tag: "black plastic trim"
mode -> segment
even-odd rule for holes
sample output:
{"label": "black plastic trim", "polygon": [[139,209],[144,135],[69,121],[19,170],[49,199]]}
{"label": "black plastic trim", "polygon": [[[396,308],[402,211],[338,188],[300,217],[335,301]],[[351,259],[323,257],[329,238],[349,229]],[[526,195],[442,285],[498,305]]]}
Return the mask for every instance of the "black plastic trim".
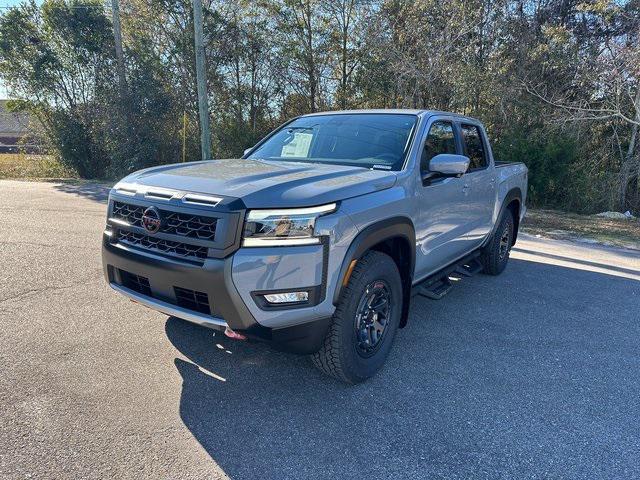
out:
{"label": "black plastic trim", "polygon": [[327,317],[320,319],[293,326],[276,329],[272,329],[257,325],[249,329],[236,331],[247,336],[249,339],[269,343],[271,347],[277,350],[296,354],[307,355],[317,352],[321,347],[330,325],[331,321],[331,317]]}
{"label": "black plastic trim", "polygon": [[[499,220],[502,216],[506,208],[513,200],[517,200],[519,204],[519,212],[523,211],[522,210],[522,193],[520,187],[516,187],[509,190],[506,195],[502,202],[500,210],[495,223],[494,224],[490,234],[485,241],[482,246],[483,248],[488,243],[495,233],[499,225]],[[515,231],[513,243],[515,244],[515,240],[517,239],[517,231]],[[519,224],[519,219],[517,219],[517,223]]]}
{"label": "black plastic trim", "polygon": [[408,278],[412,279],[414,274],[415,260],[415,231],[412,221],[407,217],[392,217],[368,226],[357,235],[351,244],[345,256],[337,278],[338,283],[335,290],[333,298],[333,304],[337,306],[343,286],[342,282],[349,266],[352,260],[360,258],[365,252],[378,243],[397,237],[405,238],[409,243],[411,250],[410,266]]}

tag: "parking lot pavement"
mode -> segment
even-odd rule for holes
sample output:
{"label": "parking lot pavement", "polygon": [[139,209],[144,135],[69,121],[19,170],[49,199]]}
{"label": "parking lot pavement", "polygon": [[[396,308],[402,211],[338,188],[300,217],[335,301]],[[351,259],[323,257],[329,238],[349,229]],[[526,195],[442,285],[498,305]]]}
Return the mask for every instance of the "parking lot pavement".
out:
{"label": "parking lot pavement", "polygon": [[208,330],[150,311],[111,292],[101,276],[100,244],[105,212],[105,189],[97,185],[0,182],[0,478],[276,478],[490,478],[640,478],[640,253],[531,237],[520,238],[507,270],[499,277],[478,276],[462,280],[441,302],[415,297],[408,326],[399,332],[389,362],[373,380],[354,387],[342,385],[316,372],[305,358],[273,352],[264,346],[230,341]]}

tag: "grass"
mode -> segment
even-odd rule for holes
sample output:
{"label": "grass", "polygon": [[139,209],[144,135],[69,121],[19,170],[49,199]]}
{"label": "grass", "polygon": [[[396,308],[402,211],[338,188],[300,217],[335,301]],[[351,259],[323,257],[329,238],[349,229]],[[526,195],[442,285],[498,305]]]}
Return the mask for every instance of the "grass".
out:
{"label": "grass", "polygon": [[591,242],[640,250],[640,219],[617,220],[598,217],[593,215],[582,215],[551,210],[533,210],[528,210],[522,226],[523,231],[548,237],[563,239],[577,239],[583,241]]}
{"label": "grass", "polygon": [[19,154],[0,154],[0,179],[48,179],[71,178],[76,176],[74,171],[63,165],[52,156],[44,155]]}

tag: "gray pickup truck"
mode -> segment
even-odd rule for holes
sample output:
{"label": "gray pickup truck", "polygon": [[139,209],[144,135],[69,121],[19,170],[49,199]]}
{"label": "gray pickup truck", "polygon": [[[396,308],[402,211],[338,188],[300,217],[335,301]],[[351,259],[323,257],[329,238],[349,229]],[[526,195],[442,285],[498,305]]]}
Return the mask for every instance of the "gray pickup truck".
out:
{"label": "gray pickup truck", "polygon": [[315,365],[328,374],[352,384],[369,378],[382,366],[392,346],[397,329],[406,326],[411,298],[417,293],[437,300],[449,290],[451,273],[471,274],[481,270],[492,276],[503,272],[525,211],[527,168],[522,164],[496,164],[482,124],[472,118],[444,112],[416,110],[367,110],[310,114],[293,119],[247,150],[242,158],[160,166],[133,173],[114,186],[110,193],[103,243],[103,271],[110,286],[130,299],[166,314],[225,332],[231,338],[264,341],[281,350],[310,355]]}

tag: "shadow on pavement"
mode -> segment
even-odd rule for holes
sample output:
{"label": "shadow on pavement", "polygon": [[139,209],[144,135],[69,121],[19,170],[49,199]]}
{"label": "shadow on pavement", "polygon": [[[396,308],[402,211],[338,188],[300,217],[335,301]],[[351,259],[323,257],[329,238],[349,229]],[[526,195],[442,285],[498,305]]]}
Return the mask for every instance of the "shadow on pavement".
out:
{"label": "shadow on pavement", "polygon": [[111,187],[107,184],[101,183],[86,182],[75,180],[67,180],[58,185],[55,186],[55,189],[63,193],[74,194],[101,203],[107,203],[109,191]]}
{"label": "shadow on pavement", "polygon": [[[640,270],[638,269],[620,267],[604,263],[597,262],[571,257],[521,248],[513,248],[513,251],[521,253],[545,258],[573,263],[575,263],[589,267],[594,267],[625,274],[640,275]],[[633,258],[637,259],[640,265],[640,251],[619,249],[616,251],[620,254],[623,254],[631,259]]]}
{"label": "shadow on pavement", "polygon": [[513,259],[502,277],[479,276],[462,281],[439,303],[415,297],[408,327],[399,332],[391,355],[383,370],[371,380],[358,386],[345,386],[318,373],[305,358],[275,352],[263,345],[231,341],[219,334],[172,317],[165,323],[168,338],[187,360],[176,358],[175,363],[183,381],[179,412],[185,425],[213,459],[232,478],[420,478],[445,477],[528,478],[538,475],[570,478],[596,476],[612,477],[623,471],[637,473],[637,431],[635,419],[640,406],[640,325],[632,307],[640,294],[640,281],[599,273]]}

